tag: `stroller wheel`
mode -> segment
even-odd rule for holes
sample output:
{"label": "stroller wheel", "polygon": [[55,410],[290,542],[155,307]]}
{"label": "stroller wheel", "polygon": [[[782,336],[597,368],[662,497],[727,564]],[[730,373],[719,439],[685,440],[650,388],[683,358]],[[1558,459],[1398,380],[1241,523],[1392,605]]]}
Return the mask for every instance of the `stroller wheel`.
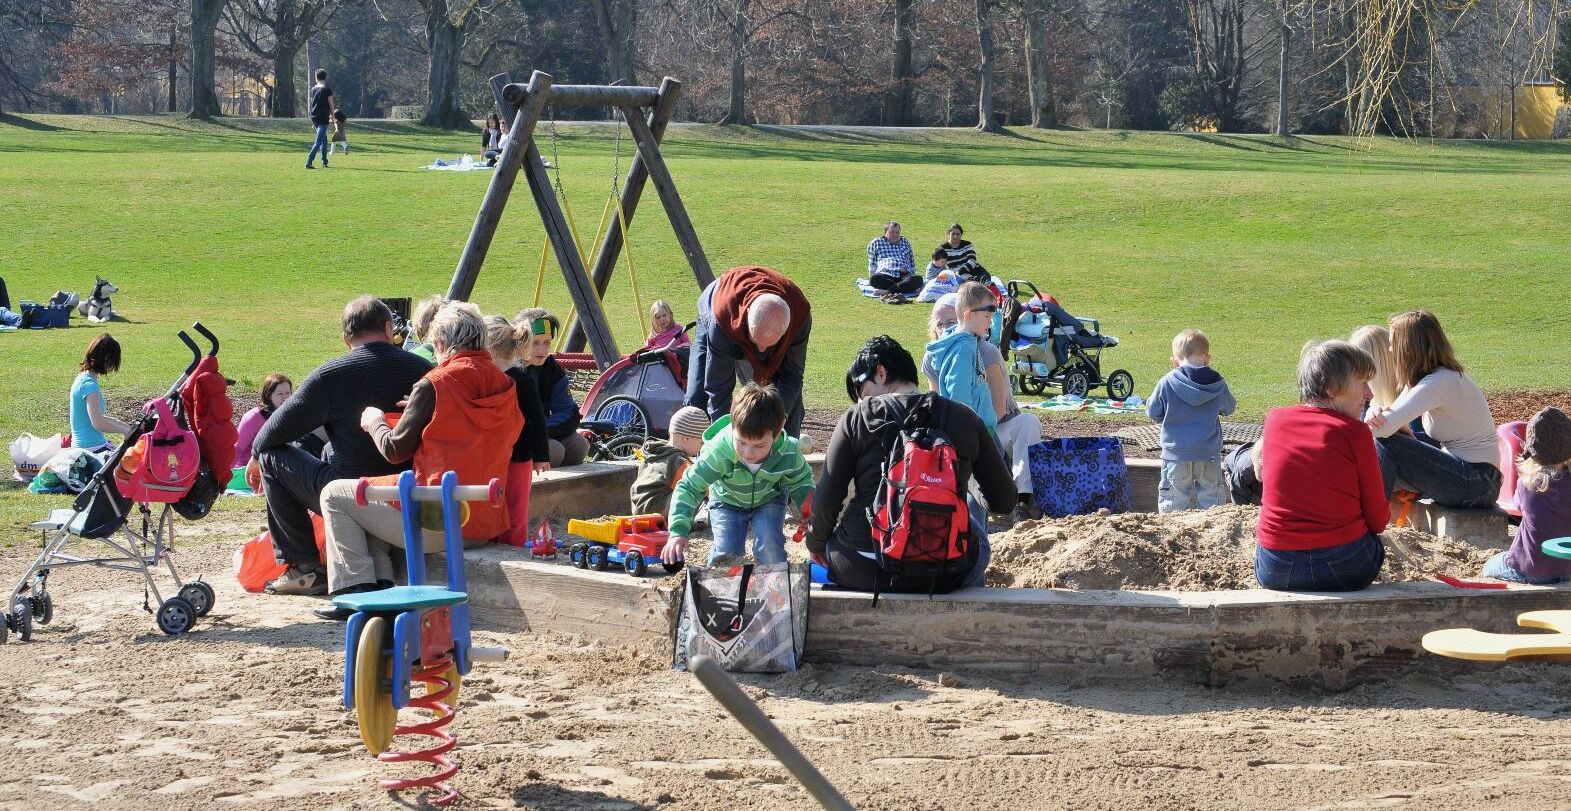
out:
{"label": "stroller wheel", "polygon": [[1019,379],[1021,390],[1025,393],[1034,396],[1039,396],[1045,393],[1047,387],[1047,383],[1046,379],[1030,375],[1021,375]]}
{"label": "stroller wheel", "polygon": [[18,601],[13,607],[7,622],[17,634],[18,638],[24,642],[30,641],[32,637],[32,629],[33,615],[31,605],[26,601]]}
{"label": "stroller wheel", "polygon": [[1126,399],[1134,393],[1134,381],[1132,375],[1127,370],[1119,369],[1109,375],[1106,386],[1110,399],[1120,400]]}
{"label": "stroller wheel", "polygon": [[1089,379],[1085,372],[1077,368],[1065,373],[1062,382],[1062,390],[1064,394],[1085,398],[1089,391]]}
{"label": "stroller wheel", "polygon": [[608,398],[598,405],[595,411],[594,420],[616,424],[618,434],[633,434],[642,439],[649,436],[653,427],[647,408],[635,398],[625,395],[617,395]]}
{"label": "stroller wheel", "polygon": [[159,606],[156,616],[156,620],[159,628],[168,635],[174,636],[182,634],[190,630],[197,616],[194,606],[183,597],[177,596],[166,600]]}
{"label": "stroller wheel", "polygon": [[193,581],[183,586],[179,591],[178,596],[188,601],[195,611],[197,617],[207,616],[215,602],[215,593],[210,585],[202,581]]}
{"label": "stroller wheel", "polygon": [[52,596],[45,592],[33,595],[29,600],[34,620],[41,625],[48,625],[53,620],[53,607]]}

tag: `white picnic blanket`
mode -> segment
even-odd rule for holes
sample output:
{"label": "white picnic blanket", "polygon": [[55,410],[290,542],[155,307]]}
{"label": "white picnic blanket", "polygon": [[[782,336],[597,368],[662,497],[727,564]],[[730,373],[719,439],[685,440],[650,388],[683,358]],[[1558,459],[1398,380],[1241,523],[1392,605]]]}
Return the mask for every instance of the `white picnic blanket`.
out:
{"label": "white picnic blanket", "polygon": [[454,171],[466,171],[487,170],[492,169],[482,161],[476,161],[471,155],[465,154],[456,159],[437,159],[433,163],[422,168],[429,170]]}

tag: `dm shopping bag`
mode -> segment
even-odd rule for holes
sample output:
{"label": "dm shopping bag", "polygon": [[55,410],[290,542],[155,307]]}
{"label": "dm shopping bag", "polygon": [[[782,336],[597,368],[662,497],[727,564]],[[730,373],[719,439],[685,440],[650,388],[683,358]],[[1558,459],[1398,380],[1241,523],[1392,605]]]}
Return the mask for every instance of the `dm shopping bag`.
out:
{"label": "dm shopping bag", "polygon": [[1029,464],[1036,504],[1046,517],[1057,518],[1074,514],[1087,514],[1103,509],[1116,513],[1132,510],[1132,496],[1126,463],[1119,440],[1111,437],[1064,437],[1045,440],[1029,447]]}
{"label": "dm shopping bag", "polygon": [[17,481],[29,482],[42,470],[44,465],[55,455],[61,451],[64,443],[64,436],[58,433],[50,437],[39,437],[24,432],[9,444],[14,469],[13,476]]}
{"label": "dm shopping bag", "polygon": [[809,573],[801,564],[775,563],[708,568],[688,566],[679,617],[674,633],[674,668],[684,671],[692,656],[710,655],[730,672],[773,673],[795,671],[800,663],[807,632]]}

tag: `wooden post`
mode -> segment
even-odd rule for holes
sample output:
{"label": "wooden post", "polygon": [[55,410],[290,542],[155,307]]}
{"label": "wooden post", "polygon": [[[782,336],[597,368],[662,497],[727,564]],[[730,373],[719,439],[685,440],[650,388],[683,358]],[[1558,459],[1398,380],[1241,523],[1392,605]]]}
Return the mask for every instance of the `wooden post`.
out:
{"label": "wooden post", "polygon": [[524,165],[530,189],[567,284],[567,288],[587,335],[589,347],[602,370],[619,359],[620,355],[598,295],[584,267],[582,257],[572,237],[571,230],[561,209],[536,144],[532,138],[527,143]]}
{"label": "wooden post", "polygon": [[491,78],[492,87],[504,112],[512,112],[513,122],[510,139],[498,161],[478,215],[456,269],[447,294],[449,299],[465,301],[470,297],[522,163],[525,150],[523,144],[533,144],[532,136],[551,85],[552,76],[536,70],[517,104],[513,97],[520,94],[507,92],[509,86],[506,73]]}
{"label": "wooden post", "polygon": [[[596,254],[591,276],[600,295],[604,296],[624,246],[624,238],[620,222],[612,215],[609,227]],[[662,140],[674,110],[681,88],[681,81],[666,76],[659,87],[659,98],[648,116],[649,128],[658,144]],[[641,153],[636,150],[621,192],[621,206],[629,227],[636,212],[649,174]],[[568,327],[567,351],[581,351],[586,340],[575,319]],[[698,257],[703,269],[694,266],[695,279],[702,280],[706,274],[712,279],[712,273],[700,247]],[[624,110],[625,115],[634,116],[634,110]],[[700,281],[700,291],[708,283]],[[694,260],[689,256],[690,265]]]}
{"label": "wooden post", "polygon": [[658,139],[640,116],[628,116],[628,125],[638,145],[640,154],[667,213],[678,241],[688,260],[700,288],[705,288],[714,281],[714,275],[667,167],[659,150]]}

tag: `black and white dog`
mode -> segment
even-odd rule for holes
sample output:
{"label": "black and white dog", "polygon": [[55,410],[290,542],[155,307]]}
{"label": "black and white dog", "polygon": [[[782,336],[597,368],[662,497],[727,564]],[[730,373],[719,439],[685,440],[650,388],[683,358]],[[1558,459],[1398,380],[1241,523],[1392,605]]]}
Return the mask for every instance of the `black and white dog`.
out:
{"label": "black and white dog", "polygon": [[110,296],[120,291],[117,286],[102,277],[98,277],[91,296],[78,304],[78,310],[88,321],[96,323],[103,323],[111,321],[114,315]]}

